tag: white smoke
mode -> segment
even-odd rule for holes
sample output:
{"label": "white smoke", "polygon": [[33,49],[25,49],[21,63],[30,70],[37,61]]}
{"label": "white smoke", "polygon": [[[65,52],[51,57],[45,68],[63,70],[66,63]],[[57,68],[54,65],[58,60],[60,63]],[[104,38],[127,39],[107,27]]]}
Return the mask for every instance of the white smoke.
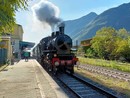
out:
{"label": "white smoke", "polygon": [[47,24],[51,26],[52,30],[54,29],[54,26],[60,22],[61,22],[61,18],[60,20],[59,15],[60,11],[58,7],[52,3],[46,0],[41,0],[39,3],[35,4],[32,8],[34,17],[41,22],[44,26],[45,28]]}

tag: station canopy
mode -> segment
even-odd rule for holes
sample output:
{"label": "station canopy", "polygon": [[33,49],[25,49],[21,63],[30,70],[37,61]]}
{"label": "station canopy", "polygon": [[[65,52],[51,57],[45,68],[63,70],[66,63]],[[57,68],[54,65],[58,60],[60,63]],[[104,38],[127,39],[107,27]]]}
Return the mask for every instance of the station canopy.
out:
{"label": "station canopy", "polygon": [[34,47],[35,43],[31,42],[20,41],[19,45],[20,43],[20,49],[22,50],[26,49],[25,48],[29,50],[30,49],[33,47]]}

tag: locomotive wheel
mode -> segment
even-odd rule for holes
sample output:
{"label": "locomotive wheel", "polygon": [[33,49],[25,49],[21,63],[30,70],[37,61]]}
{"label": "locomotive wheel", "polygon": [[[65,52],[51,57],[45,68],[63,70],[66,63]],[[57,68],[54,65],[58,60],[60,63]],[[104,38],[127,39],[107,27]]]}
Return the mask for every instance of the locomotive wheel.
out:
{"label": "locomotive wheel", "polygon": [[57,73],[57,69],[58,71],[57,67],[53,67],[53,74],[56,75]]}
{"label": "locomotive wheel", "polygon": [[51,72],[52,70],[52,68],[50,67],[48,67],[48,71]]}
{"label": "locomotive wheel", "polygon": [[63,70],[64,72],[65,73],[66,73],[66,69],[67,70],[65,66]]}
{"label": "locomotive wheel", "polygon": [[73,66],[71,70],[70,68],[70,74],[74,74],[74,70]]}

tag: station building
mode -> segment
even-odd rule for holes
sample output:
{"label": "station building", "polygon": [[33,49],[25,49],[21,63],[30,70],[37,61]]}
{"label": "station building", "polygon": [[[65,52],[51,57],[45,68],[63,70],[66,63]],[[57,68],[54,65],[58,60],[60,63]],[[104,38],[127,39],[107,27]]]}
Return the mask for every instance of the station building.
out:
{"label": "station building", "polygon": [[[11,62],[11,59],[21,59],[22,52],[24,48],[22,47],[27,47],[32,48],[35,44],[36,43],[26,42],[26,45],[25,42],[23,40],[23,32],[24,34],[22,26],[18,24],[17,24],[14,29],[14,32],[12,33],[3,33],[0,37],[1,37],[0,40],[1,38],[0,45],[0,49],[3,50],[7,50],[3,52],[7,52],[5,53],[0,52],[0,59],[4,58],[10,60]],[[3,54],[7,54],[6,56],[4,55],[4,57],[2,56]]]}

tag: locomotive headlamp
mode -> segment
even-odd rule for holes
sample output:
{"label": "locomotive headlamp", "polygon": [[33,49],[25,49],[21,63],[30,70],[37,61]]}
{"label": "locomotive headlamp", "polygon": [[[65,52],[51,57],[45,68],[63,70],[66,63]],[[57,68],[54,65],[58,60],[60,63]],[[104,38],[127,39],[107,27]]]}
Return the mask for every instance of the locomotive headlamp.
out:
{"label": "locomotive headlamp", "polygon": [[54,57],[57,57],[57,54],[54,54]]}
{"label": "locomotive headlamp", "polygon": [[59,66],[59,62],[57,61],[53,64],[55,64],[55,66]]}
{"label": "locomotive headlamp", "polygon": [[77,60],[76,65],[80,65],[80,62],[78,61]]}

